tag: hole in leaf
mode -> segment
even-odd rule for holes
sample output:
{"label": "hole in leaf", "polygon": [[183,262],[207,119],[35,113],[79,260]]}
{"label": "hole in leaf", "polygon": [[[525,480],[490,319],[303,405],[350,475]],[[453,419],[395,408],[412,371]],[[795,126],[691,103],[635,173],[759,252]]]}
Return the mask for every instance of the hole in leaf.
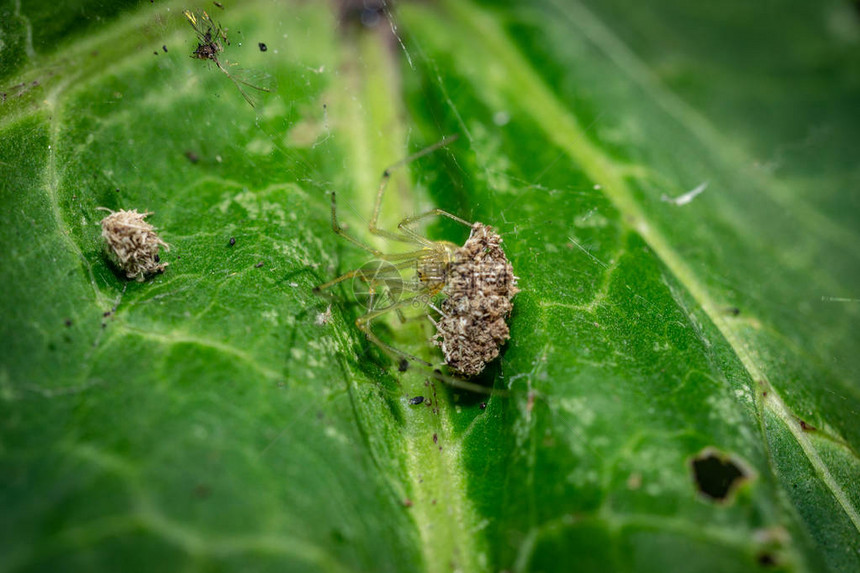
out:
{"label": "hole in leaf", "polygon": [[734,493],[741,484],[753,477],[752,471],[747,468],[745,464],[729,455],[712,448],[706,448],[692,460],[691,465],[696,486],[699,492],[711,500],[728,503]]}
{"label": "hole in leaf", "polygon": [[763,551],[757,555],[757,561],[760,566],[768,568],[778,565],[778,561],[776,557],[773,553],[767,551]]}

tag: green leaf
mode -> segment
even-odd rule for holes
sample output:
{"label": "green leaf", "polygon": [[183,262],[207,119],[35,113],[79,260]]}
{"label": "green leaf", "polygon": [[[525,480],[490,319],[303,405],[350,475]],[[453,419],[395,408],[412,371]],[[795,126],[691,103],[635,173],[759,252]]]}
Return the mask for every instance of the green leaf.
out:
{"label": "green leaf", "polygon": [[[347,3],[199,5],[226,29],[230,43],[220,56],[227,71],[258,70],[277,82],[255,110],[215,64],[189,57],[198,43],[178,4],[78,4],[8,3],[0,7],[0,267],[6,283],[0,309],[0,572],[105,570],[474,571],[860,571],[860,354],[860,249],[855,142],[860,134],[860,26],[854,5],[839,1],[698,4],[675,0],[644,3],[543,0],[528,3],[455,0],[399,4],[392,19]],[[476,379],[490,395],[452,389],[416,365],[404,373],[352,324],[362,312],[345,282],[328,301],[311,290],[370,258],[330,231],[329,194],[336,190],[341,220],[357,238],[389,253],[402,247],[369,234],[367,223],[385,167],[453,133],[460,140],[396,170],[384,198],[380,226],[392,230],[403,217],[435,207],[498,228],[520,284],[503,355]],[[144,210],[172,250],[161,253],[168,270],[141,283],[124,279],[102,252],[98,208]],[[438,362],[431,322],[381,319],[372,324],[386,343]],[[433,222],[427,236],[462,243],[465,233],[455,225]]]}

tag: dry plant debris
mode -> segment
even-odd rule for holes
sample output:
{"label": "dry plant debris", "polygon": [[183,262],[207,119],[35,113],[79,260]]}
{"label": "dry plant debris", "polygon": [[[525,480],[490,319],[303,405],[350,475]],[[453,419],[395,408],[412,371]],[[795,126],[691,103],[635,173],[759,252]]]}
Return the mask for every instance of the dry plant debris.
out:
{"label": "dry plant debris", "polygon": [[448,296],[441,303],[442,316],[437,322],[436,343],[442,348],[446,364],[457,372],[467,376],[479,374],[489,362],[498,356],[499,349],[510,336],[506,320],[513,308],[511,300],[518,291],[512,267],[501,247],[502,238],[489,226],[477,222],[472,225],[470,237],[463,246],[455,251],[453,260],[448,269],[448,280],[444,290]]}
{"label": "dry plant debris", "polygon": [[153,213],[139,213],[135,210],[119,210],[111,213],[101,221],[102,234],[108,256],[119,269],[124,272],[127,278],[142,281],[149,275],[163,272],[168,264],[160,262],[159,248],[163,246],[167,252],[171,248],[157,235],[155,227],[145,221],[146,217]]}

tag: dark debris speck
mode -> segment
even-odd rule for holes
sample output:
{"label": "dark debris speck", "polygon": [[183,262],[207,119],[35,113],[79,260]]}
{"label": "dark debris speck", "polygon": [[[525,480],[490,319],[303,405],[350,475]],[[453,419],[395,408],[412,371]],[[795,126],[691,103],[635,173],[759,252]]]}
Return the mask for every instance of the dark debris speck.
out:
{"label": "dark debris speck", "polygon": [[194,487],[194,496],[199,499],[205,499],[207,498],[212,494],[210,486],[203,484],[199,484]]}
{"label": "dark debris speck", "polygon": [[264,264],[264,262],[262,261],[260,261],[253,266],[256,268],[261,268]]}
{"label": "dark debris speck", "polygon": [[800,423],[801,429],[805,432],[812,432],[817,431],[817,428],[803,420],[799,420],[799,425]]}

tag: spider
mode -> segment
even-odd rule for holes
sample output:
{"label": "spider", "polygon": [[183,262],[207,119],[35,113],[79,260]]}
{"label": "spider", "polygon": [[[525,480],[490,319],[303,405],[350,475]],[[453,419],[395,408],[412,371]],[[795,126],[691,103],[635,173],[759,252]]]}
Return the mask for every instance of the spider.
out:
{"label": "spider", "polygon": [[[432,364],[382,341],[371,329],[372,321],[394,310],[403,322],[402,308],[412,305],[427,305],[441,316],[436,320],[427,315],[437,328],[433,343],[442,348],[447,367],[458,377],[471,377],[482,372],[486,364],[498,356],[500,348],[510,336],[505,320],[511,313],[513,296],[518,292],[516,276],[500,245],[502,239],[492,228],[479,222],[472,223],[439,208],[417,215],[404,218],[394,233],[377,227],[383,197],[393,170],[434,151],[456,140],[454,136],[445,139],[394,164],[383,171],[368,228],[371,234],[418,247],[405,253],[384,253],[365,244],[344,231],[337,219],[336,194],[331,194],[331,222],[334,233],[373,255],[377,261],[346,273],[314,288],[314,293],[319,293],[349,279],[359,285],[366,283],[368,312],[356,319],[356,325],[369,340],[393,357],[398,357],[401,371],[405,371],[410,361],[432,368]],[[447,241],[434,241],[423,236],[414,229],[416,223],[435,216],[445,217],[470,228],[470,236],[462,247]],[[484,387],[457,379],[445,379],[455,385],[477,391],[487,391]],[[401,281],[400,272],[410,268],[415,271],[411,281]],[[438,294],[444,297],[438,307],[431,302]],[[434,370],[438,378],[442,372]]]}
{"label": "spider", "polygon": [[237,68],[231,73],[221,62],[218,55],[223,51],[223,43],[229,44],[226,32],[220,25],[215,23],[206,11],[194,12],[185,9],[184,15],[196,33],[198,42],[197,48],[192,52],[191,57],[197,59],[211,61],[232,81],[246,101],[255,109],[257,104],[256,97],[243,90],[243,85],[259,92],[271,92],[270,87],[258,84],[265,83],[269,79],[266,75],[252,70]]}

